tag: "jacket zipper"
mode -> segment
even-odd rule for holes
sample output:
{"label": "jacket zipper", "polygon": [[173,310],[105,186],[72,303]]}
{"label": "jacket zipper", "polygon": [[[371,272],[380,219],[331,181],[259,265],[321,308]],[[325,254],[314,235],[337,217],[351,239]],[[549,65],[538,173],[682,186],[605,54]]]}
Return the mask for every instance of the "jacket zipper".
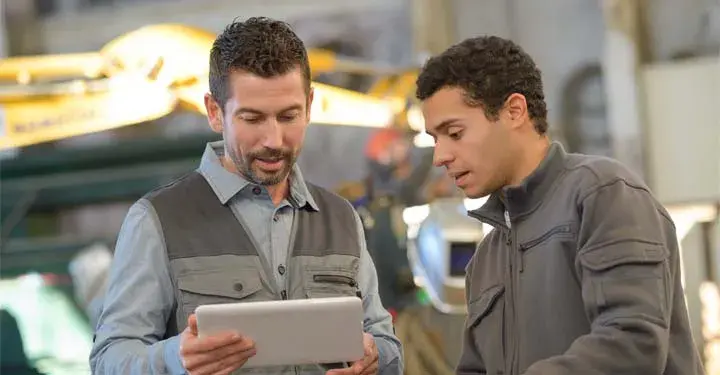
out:
{"label": "jacket zipper", "polygon": [[522,254],[526,251],[542,243],[551,237],[557,234],[565,234],[571,232],[571,224],[566,224],[554,228],[540,237],[522,244],[520,245],[519,249],[521,254],[519,258],[519,272],[523,274],[524,268],[524,260]]}
{"label": "jacket zipper", "polygon": [[504,211],[505,224],[508,228],[507,235],[506,244],[509,248],[507,255],[509,270],[509,274],[507,286],[509,309],[512,313],[507,315],[510,321],[506,330],[508,347],[505,354],[507,358],[505,361],[509,368],[506,369],[508,374],[514,374],[513,369],[514,354],[516,345],[515,340],[515,314],[514,267],[514,232],[512,226],[512,222],[508,211]]}

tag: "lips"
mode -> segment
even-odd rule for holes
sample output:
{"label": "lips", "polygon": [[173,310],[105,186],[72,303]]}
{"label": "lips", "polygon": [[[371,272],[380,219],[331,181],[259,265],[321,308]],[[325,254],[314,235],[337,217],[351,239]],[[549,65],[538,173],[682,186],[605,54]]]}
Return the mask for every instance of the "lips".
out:
{"label": "lips", "polygon": [[269,159],[264,159],[257,158],[255,161],[261,169],[268,171],[272,171],[281,169],[283,166],[284,159],[283,158],[273,159],[267,158]]}
{"label": "lips", "polygon": [[464,185],[469,176],[469,172],[461,172],[459,173],[452,173],[451,175],[455,182],[456,186],[460,187]]}

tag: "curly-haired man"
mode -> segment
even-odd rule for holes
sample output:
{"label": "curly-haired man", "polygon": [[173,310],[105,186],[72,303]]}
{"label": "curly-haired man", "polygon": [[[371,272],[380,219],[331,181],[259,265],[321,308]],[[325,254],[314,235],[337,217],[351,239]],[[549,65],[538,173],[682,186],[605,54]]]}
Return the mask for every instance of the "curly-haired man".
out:
{"label": "curly-haired man", "polygon": [[606,158],[566,153],[561,145],[549,140],[541,73],[529,55],[510,40],[492,36],[467,39],[428,61],[417,80],[417,97],[421,100],[427,132],[435,138],[434,164],[442,166],[469,198],[489,196],[487,203],[469,215],[494,227],[478,247],[466,273],[468,315],[457,374],[556,375],[585,374],[702,374],[701,365],[692,339],[681,281],[678,245],[673,221],[641,180],[618,162]]}

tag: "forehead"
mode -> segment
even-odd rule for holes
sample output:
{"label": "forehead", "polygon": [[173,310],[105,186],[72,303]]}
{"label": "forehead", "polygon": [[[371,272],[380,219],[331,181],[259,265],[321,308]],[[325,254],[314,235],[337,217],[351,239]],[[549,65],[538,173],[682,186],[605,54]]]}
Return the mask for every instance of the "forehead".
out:
{"label": "forehead", "polygon": [[230,101],[234,101],[234,104],[243,107],[249,107],[260,110],[271,110],[275,107],[286,107],[293,104],[304,104],[306,96],[304,77],[298,68],[283,75],[272,77],[263,77],[244,71],[239,70],[231,73],[229,77],[230,87]]}
{"label": "forehead", "polygon": [[461,88],[447,87],[439,90],[431,96],[422,102],[421,106],[425,121],[425,127],[427,132],[432,133],[451,122],[473,114],[473,111],[477,111],[478,109],[467,105],[465,101],[465,91]]}

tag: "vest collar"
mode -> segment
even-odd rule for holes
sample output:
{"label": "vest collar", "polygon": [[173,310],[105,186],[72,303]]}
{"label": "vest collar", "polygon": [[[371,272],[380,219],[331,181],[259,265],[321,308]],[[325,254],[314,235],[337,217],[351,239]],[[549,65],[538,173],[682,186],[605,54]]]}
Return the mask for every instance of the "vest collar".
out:
{"label": "vest collar", "polygon": [[550,146],[546,156],[540,164],[521,184],[514,186],[506,186],[491,195],[483,206],[467,213],[472,217],[492,225],[510,227],[508,219],[513,220],[528,214],[535,210],[542,201],[564,170],[567,154],[561,144],[554,141]]}

